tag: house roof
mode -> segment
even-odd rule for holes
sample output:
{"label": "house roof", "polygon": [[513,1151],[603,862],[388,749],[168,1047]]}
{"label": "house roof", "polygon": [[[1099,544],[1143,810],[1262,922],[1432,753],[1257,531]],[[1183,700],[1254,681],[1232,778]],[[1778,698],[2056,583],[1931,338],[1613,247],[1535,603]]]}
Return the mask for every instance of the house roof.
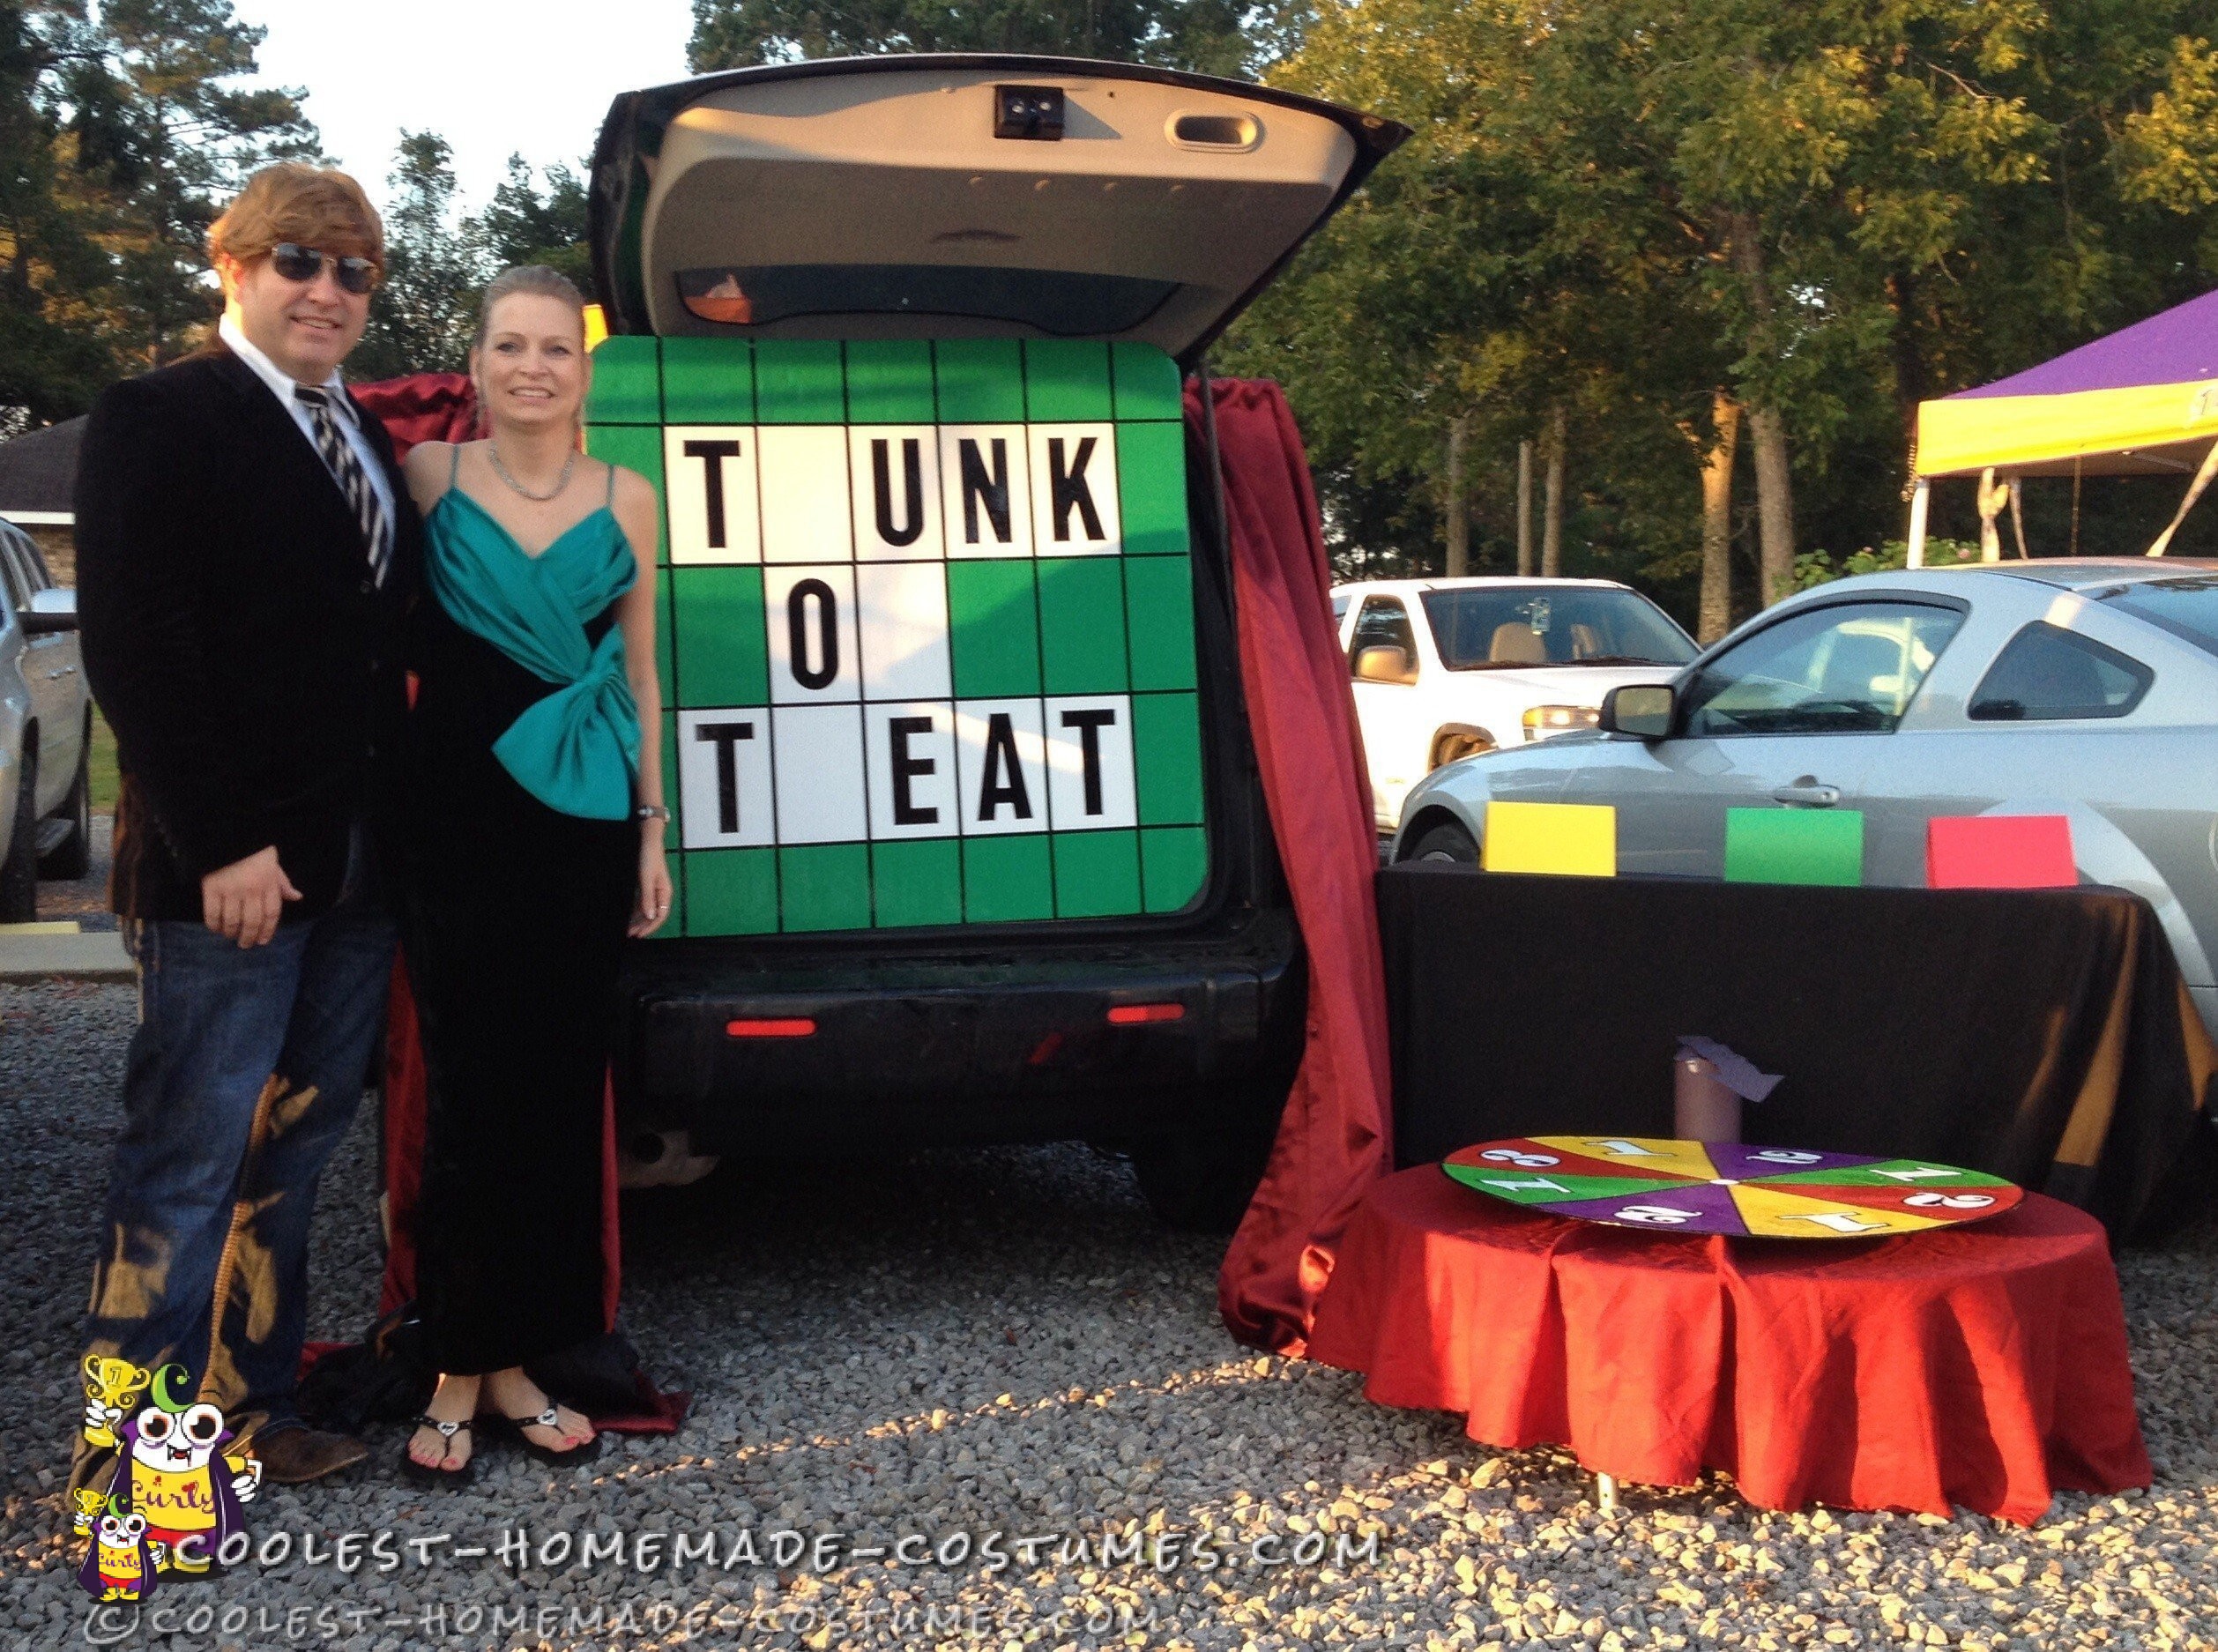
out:
{"label": "house roof", "polygon": [[0,516],[38,513],[48,517],[72,513],[75,480],[86,419],[78,417],[31,432],[0,444]]}

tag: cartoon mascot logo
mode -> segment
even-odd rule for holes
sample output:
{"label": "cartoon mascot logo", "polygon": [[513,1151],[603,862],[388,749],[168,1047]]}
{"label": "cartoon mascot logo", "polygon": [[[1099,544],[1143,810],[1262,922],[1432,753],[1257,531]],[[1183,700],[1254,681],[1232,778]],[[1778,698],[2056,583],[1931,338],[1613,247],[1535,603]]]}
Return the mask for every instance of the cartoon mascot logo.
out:
{"label": "cartoon mascot logo", "polygon": [[92,1545],[78,1574],[79,1584],[99,1602],[143,1601],[153,1591],[159,1569],[147,1538],[145,1517],[123,1507],[119,1499],[109,1497],[93,1528]]}
{"label": "cartoon mascot logo", "polygon": [[[188,1376],[183,1367],[171,1364],[153,1373],[150,1402],[115,1431],[129,1454],[118,1463],[80,1581],[102,1600],[141,1598],[157,1571],[205,1576],[227,1538],[245,1528],[242,1506],[260,1489],[261,1466],[257,1459],[220,1456],[217,1447],[232,1437],[218,1408],[209,1403],[188,1403],[174,1396],[172,1385]],[[145,1581],[130,1595],[108,1592],[121,1585],[108,1569],[111,1559],[128,1566],[123,1550],[135,1542],[146,1551]],[[81,1499],[75,1523],[79,1529],[93,1529],[92,1510]]]}

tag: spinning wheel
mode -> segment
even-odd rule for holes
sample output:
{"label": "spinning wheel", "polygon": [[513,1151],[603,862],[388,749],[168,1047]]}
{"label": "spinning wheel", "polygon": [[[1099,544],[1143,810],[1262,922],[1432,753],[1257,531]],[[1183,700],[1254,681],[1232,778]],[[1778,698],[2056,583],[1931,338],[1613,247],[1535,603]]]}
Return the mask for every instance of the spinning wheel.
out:
{"label": "spinning wheel", "polygon": [[1931,1161],[1667,1139],[1545,1135],[1480,1143],[1453,1153],[1442,1165],[1451,1179],[1496,1198],[1561,1216],[1650,1231],[1788,1239],[1842,1239],[1915,1232],[1978,1220],[2007,1210],[2021,1201],[2021,1189],[2001,1179]]}

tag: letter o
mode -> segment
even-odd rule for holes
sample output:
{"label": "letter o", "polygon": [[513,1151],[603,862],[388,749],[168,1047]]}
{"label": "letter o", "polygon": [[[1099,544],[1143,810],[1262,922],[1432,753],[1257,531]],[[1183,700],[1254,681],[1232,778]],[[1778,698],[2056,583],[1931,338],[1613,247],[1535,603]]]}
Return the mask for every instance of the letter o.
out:
{"label": "letter o", "polygon": [[966,1531],[958,1531],[942,1541],[935,1552],[935,1557],[942,1566],[949,1567],[959,1566],[968,1559],[971,1545],[971,1536]]}
{"label": "letter o", "polygon": [[[820,578],[810,577],[796,582],[787,598],[789,666],[795,680],[802,688],[818,691],[831,685],[839,671],[838,621],[836,595],[830,585]],[[809,664],[810,626],[807,610],[809,600],[815,600],[818,665],[812,668]]]}
{"label": "letter o", "polygon": [[567,1530],[559,1530],[542,1541],[538,1552],[538,1564],[543,1569],[550,1569],[561,1566],[568,1559],[572,1545],[572,1535]]}
{"label": "letter o", "polygon": [[287,1531],[280,1529],[271,1533],[264,1538],[256,1554],[257,1562],[265,1570],[284,1564],[290,1557],[293,1545],[293,1536]]}
{"label": "letter o", "polygon": [[187,1615],[183,1626],[187,1633],[194,1634],[205,1634],[213,1626],[215,1617],[212,1604],[203,1603]]}
{"label": "letter o", "polygon": [[245,1559],[252,1546],[250,1537],[244,1529],[235,1530],[224,1539],[218,1551],[216,1557],[220,1564],[227,1568],[236,1566]]}
{"label": "letter o", "polygon": [[219,1626],[220,1633],[228,1635],[239,1633],[245,1629],[250,1614],[245,1605],[235,1603],[222,1611]]}
{"label": "letter o", "polygon": [[1326,1539],[1323,1532],[1313,1530],[1299,1537],[1293,1546],[1292,1556],[1295,1563],[1305,1566],[1314,1566],[1321,1560],[1326,1550]]}

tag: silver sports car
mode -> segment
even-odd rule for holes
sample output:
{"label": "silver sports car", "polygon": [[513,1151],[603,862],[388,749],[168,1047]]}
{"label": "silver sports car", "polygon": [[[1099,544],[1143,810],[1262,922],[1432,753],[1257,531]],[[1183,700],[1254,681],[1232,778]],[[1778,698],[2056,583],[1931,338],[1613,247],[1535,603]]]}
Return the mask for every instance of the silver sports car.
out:
{"label": "silver sports car", "polygon": [[2080,879],[2143,894],[2157,911],[2206,1023],[2218,1031],[2218,562],[2139,559],[2046,559],[1855,577],[1801,594],[1755,617],[1687,666],[1670,685],[1619,688],[1605,701],[1600,729],[1459,761],[1436,770],[1409,795],[1395,858],[1476,860],[1490,800],[1615,805],[1619,869],[1627,874],[1722,876],[1725,810],[1731,807],[1847,807],[1864,812],[1865,883],[1923,886],[1927,821],[1937,815],[2061,814],[2069,817]]}

